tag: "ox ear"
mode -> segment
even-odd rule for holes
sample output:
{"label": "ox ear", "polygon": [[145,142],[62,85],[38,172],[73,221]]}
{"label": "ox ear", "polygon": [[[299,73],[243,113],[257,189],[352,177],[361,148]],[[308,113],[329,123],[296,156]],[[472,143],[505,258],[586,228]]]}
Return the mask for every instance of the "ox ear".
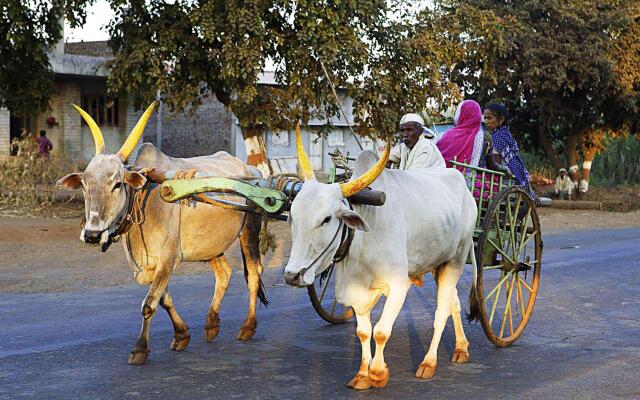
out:
{"label": "ox ear", "polygon": [[82,173],[72,173],[57,181],[56,185],[64,188],[68,190],[74,190],[79,189],[82,185],[81,181],[82,177]]}
{"label": "ox ear", "polygon": [[144,187],[148,179],[142,174],[138,172],[132,171],[126,171],[124,175],[124,182],[130,186],[135,189],[140,189]]}
{"label": "ox ear", "polygon": [[370,230],[368,225],[355,211],[345,208],[338,211],[338,217],[342,219],[345,224],[349,227],[353,229],[360,230],[367,232]]}

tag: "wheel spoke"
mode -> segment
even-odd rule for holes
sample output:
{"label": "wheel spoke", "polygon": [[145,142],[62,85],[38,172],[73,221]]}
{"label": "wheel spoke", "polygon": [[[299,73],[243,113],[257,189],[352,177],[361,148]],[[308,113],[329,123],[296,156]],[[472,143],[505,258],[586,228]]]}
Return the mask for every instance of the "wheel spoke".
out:
{"label": "wheel spoke", "polygon": [[495,219],[497,239],[498,239],[500,243],[503,243],[502,234],[499,219],[499,212],[496,212],[495,215]]}
{"label": "wheel spoke", "polygon": [[523,247],[523,242],[526,236],[526,232],[528,224],[529,223],[527,223],[530,217],[531,213],[531,208],[530,206],[525,217],[522,222],[522,228],[520,234],[521,234],[520,243],[518,247],[518,255],[515,257],[518,258],[522,251]]}
{"label": "wheel spoke", "polygon": [[[510,335],[514,334],[513,333],[513,314],[511,304],[509,301],[509,317]],[[516,284],[515,279],[516,281],[516,276],[514,275],[511,282],[511,292],[513,292],[514,286]],[[517,301],[517,295],[516,297],[516,303]]]}
{"label": "wheel spoke", "polygon": [[512,243],[512,257],[517,260],[518,254],[516,254],[516,225],[518,217],[519,210],[522,200],[521,196],[517,196],[514,214],[513,212],[510,223],[510,235]]}
{"label": "wheel spoke", "polygon": [[503,267],[503,265],[501,264],[499,265],[497,265],[483,266],[483,270],[487,270],[502,269]]}
{"label": "wheel spoke", "polygon": [[533,289],[521,278],[518,275],[518,279],[529,291],[529,292],[533,293]]}
{"label": "wheel spoke", "polygon": [[[504,271],[501,275],[501,278],[499,282],[489,293],[485,298],[484,301],[486,301],[497,291],[499,291],[501,286],[507,278],[511,275],[512,271],[510,271],[505,274]],[[499,294],[495,296],[498,297]]]}
{"label": "wheel spoke", "polygon": [[[490,326],[493,321],[493,315],[496,311],[496,307],[498,304],[498,299],[500,296],[500,290],[502,287],[502,282],[505,282],[501,280],[498,284],[493,290],[497,290],[498,292],[494,298],[493,299],[493,304],[491,307],[491,314],[489,317],[489,324]],[[488,301],[488,297],[484,299],[484,301]],[[500,276],[501,276],[501,278],[504,273],[504,271]],[[491,295],[490,293],[489,296]]]}
{"label": "wheel spoke", "polygon": [[508,286],[507,295],[507,300],[504,313],[503,312],[503,317],[501,325],[499,337],[503,338],[504,329],[506,321],[507,315],[510,309],[510,304],[512,291],[513,287],[512,286]]}
{"label": "wheel spoke", "polygon": [[521,277],[517,276],[517,285],[516,290],[517,288],[517,293],[519,300],[522,318],[524,319],[525,312],[521,286],[520,282],[520,278]]}
{"label": "wheel spoke", "polygon": [[526,238],[520,246],[519,252],[519,254],[522,250],[528,243],[532,238],[536,236],[538,231],[534,231],[533,233]]}
{"label": "wheel spoke", "polygon": [[499,252],[509,263],[513,264],[513,262],[510,256],[507,255],[502,248],[495,244],[488,236],[486,240]]}
{"label": "wheel spoke", "polygon": [[[507,241],[511,238],[512,212],[510,198],[510,196],[507,196],[506,201],[506,205],[505,228],[506,232],[505,233],[507,237]],[[509,250],[509,246],[510,242],[508,242],[507,243],[507,247],[505,250],[508,254]]]}

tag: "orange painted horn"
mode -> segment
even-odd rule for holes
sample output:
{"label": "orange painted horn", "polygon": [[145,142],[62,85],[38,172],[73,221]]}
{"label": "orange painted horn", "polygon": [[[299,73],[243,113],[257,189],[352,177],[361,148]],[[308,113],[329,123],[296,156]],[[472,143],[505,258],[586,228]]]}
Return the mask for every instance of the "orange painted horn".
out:
{"label": "orange painted horn", "polygon": [[367,187],[376,180],[378,176],[382,173],[388,161],[391,147],[389,141],[387,143],[385,153],[371,169],[353,181],[342,183],[340,185],[342,193],[345,198],[349,197],[359,192]]}
{"label": "orange painted horn", "polygon": [[302,174],[303,181],[316,180],[311,163],[306,152],[302,141],[300,127],[299,122],[296,127],[296,143],[297,155],[301,176]]}

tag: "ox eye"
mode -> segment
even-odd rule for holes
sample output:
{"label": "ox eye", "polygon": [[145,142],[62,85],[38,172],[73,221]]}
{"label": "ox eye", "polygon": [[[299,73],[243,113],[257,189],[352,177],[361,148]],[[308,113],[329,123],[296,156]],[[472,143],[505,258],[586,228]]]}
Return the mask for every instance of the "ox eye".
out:
{"label": "ox eye", "polygon": [[116,189],[120,189],[122,185],[122,182],[118,182],[116,183],[115,183],[112,189],[112,191],[115,191]]}
{"label": "ox eye", "polygon": [[326,216],[328,217],[324,217],[326,218],[322,221],[321,226],[330,222],[331,220],[331,216]]}

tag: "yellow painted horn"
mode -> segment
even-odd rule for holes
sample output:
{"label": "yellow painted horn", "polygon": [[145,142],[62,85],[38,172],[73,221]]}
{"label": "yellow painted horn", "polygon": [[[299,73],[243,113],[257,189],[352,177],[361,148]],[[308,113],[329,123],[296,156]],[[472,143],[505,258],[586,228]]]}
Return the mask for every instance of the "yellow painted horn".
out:
{"label": "yellow painted horn", "polygon": [[299,122],[296,127],[296,145],[298,161],[303,181],[315,180],[315,175],[312,168],[311,163],[304,148],[301,136],[300,126]]}
{"label": "yellow painted horn", "polygon": [[123,162],[126,161],[134,149],[141,137],[144,131],[146,125],[151,115],[154,110],[157,103],[154,101],[146,110],[141,117],[118,152],[118,154]]}
{"label": "yellow painted horn", "polygon": [[103,154],[105,149],[104,139],[102,134],[98,126],[91,116],[86,112],[75,104],[71,104],[80,114],[85,121],[89,127],[91,133],[95,144],[95,155]]}
{"label": "yellow painted horn", "polygon": [[368,186],[377,179],[377,178],[383,171],[389,158],[391,145],[387,140],[387,143],[385,153],[371,169],[353,181],[346,182],[340,184],[342,193],[345,198],[349,197],[359,192]]}

